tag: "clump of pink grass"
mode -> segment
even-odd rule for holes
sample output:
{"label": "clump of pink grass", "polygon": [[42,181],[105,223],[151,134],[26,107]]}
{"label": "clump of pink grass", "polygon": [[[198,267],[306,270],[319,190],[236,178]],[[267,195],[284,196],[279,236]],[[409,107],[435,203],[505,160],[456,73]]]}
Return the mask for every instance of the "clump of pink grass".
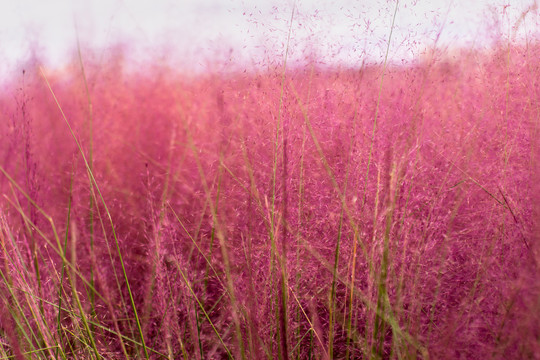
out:
{"label": "clump of pink grass", "polygon": [[433,60],[406,68],[366,65],[359,69],[323,69],[316,66],[245,74],[210,74],[189,79],[157,67],[145,73],[127,73],[112,59],[105,67],[80,58],[62,72],[52,73],[33,63],[7,84],[1,96],[0,190],[1,281],[0,290],[0,358],[141,358],[198,359],[229,358],[472,359],[539,358],[539,337],[538,163],[540,46],[501,48],[491,54],[468,52],[455,62]]}

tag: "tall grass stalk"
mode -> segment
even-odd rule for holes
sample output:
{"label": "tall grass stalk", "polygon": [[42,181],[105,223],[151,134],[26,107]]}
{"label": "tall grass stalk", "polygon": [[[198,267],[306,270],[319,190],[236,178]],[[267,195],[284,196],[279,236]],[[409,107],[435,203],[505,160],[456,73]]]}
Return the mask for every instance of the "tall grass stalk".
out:
{"label": "tall grass stalk", "polygon": [[396,0],[392,21],[388,38],[384,60],[382,67],[382,73],[380,77],[379,87],[372,129],[368,156],[368,160],[364,184],[364,194],[362,204],[365,205],[367,193],[367,187],[369,174],[373,153],[373,149],[374,145],[378,119],[384,80],[387,68],[388,57],[390,49],[392,37],[397,16],[399,5],[399,0]]}
{"label": "tall grass stalk", "polygon": [[[94,150],[93,109],[92,101],[88,85],[87,78],[83,61],[79,38],[77,33],[77,53],[82,76],[87,103],[88,110],[87,111],[88,142],[88,161],[89,173],[94,172],[93,166],[94,162],[93,155]],[[90,174],[88,174],[89,188],[91,189],[89,197],[89,209],[90,243],[90,253],[94,255],[94,242],[95,238],[94,219],[94,194],[93,185]],[[91,315],[96,317],[95,306],[95,294],[90,290],[89,294],[91,307]],[[94,288],[94,269],[92,263],[90,270],[90,283]]]}

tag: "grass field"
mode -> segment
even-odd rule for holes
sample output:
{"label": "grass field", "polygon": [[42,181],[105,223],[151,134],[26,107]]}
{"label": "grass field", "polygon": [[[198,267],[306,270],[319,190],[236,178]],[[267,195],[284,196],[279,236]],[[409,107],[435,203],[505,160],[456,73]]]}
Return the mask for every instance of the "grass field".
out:
{"label": "grass field", "polygon": [[187,77],[170,68],[154,67],[135,72],[124,71],[121,57],[100,64],[80,57],[63,70],[41,68],[36,60],[3,84],[0,94],[0,359],[230,359],[540,359],[540,169],[540,46],[500,46],[492,52],[464,52],[455,58],[433,57],[407,67],[368,65],[356,69],[310,66],[245,73],[209,74]]}

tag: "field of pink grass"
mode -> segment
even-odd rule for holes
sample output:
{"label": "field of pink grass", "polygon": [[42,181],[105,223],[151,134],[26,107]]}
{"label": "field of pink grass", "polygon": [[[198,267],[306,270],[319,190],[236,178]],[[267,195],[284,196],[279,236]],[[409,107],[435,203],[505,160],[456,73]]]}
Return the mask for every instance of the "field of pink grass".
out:
{"label": "field of pink grass", "polygon": [[254,73],[209,74],[187,77],[170,68],[151,67],[137,73],[124,70],[120,56],[100,64],[80,57],[65,69],[42,69],[36,60],[3,84],[0,99],[0,359],[540,359],[540,174],[538,169],[540,129],[540,46],[501,47],[491,53],[464,52],[456,61],[433,59],[407,67],[365,65],[359,69],[307,67]]}

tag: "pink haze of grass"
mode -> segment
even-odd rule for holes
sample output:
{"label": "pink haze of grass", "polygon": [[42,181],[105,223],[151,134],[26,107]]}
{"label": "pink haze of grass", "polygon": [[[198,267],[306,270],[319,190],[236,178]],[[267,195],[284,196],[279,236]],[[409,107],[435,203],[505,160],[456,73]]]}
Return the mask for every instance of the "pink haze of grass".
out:
{"label": "pink haze of grass", "polygon": [[365,66],[360,69],[322,69],[316,66],[254,73],[210,74],[187,78],[170,69],[155,67],[132,73],[123,71],[121,54],[103,66],[82,57],[61,72],[40,71],[37,61],[27,64],[24,71],[5,83],[0,96],[1,231],[0,340],[2,358],[67,358],[274,359],[540,359],[539,194],[540,46],[501,47],[489,54],[463,53],[456,62],[431,60],[408,68]]}

